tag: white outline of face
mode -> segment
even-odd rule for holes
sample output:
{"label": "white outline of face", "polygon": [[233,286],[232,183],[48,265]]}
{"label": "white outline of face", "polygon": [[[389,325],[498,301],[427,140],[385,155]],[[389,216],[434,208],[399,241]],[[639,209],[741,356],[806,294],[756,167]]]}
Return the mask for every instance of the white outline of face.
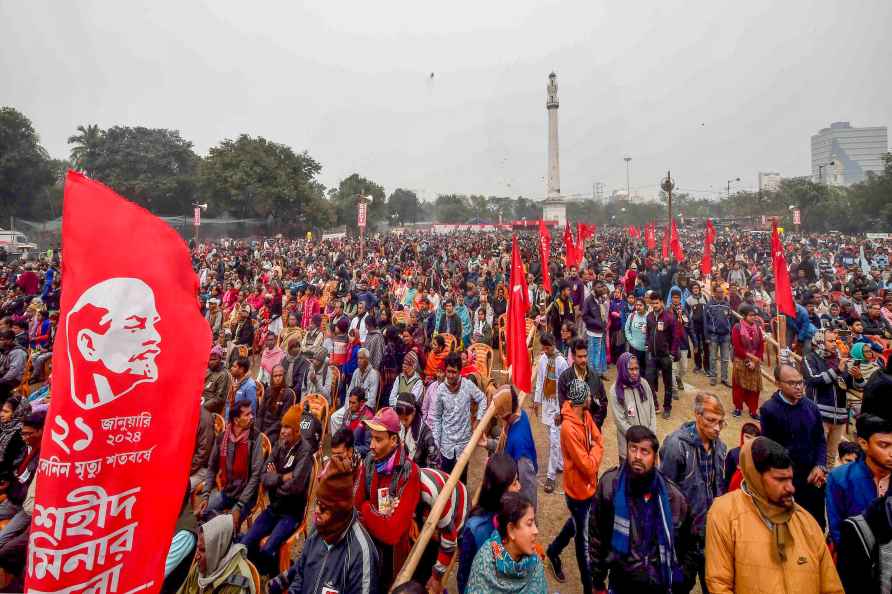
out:
{"label": "white outline of face", "polygon": [[110,374],[127,375],[133,380],[122,393],[113,393],[110,382],[104,374],[92,373],[97,394],[78,394],[76,390],[74,363],[71,353],[72,344],[68,343],[71,378],[72,397],[82,408],[91,409],[111,401],[129,392],[139,383],[154,382],[158,379],[158,368],[155,360],[160,351],[161,336],[155,328],[160,319],[151,287],[142,280],[134,278],[116,277],[97,283],[82,293],[74,307],[67,315],[66,322],[70,324],[71,316],[89,304],[106,311],[100,321],[109,326],[107,331],[101,334],[90,328],[68,328],[68,336],[73,336],[78,352],[87,362],[100,362]]}

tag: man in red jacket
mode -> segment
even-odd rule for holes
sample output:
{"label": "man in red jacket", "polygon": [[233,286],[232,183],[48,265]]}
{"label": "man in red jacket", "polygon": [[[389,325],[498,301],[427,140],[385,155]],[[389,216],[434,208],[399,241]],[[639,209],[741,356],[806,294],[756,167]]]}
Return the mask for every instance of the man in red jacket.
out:
{"label": "man in red jacket", "polygon": [[360,521],[375,541],[381,556],[380,591],[388,592],[397,572],[402,566],[410,550],[409,534],[421,492],[420,473],[418,467],[407,455],[399,440],[400,422],[397,414],[391,407],[383,407],[372,419],[363,421],[371,432],[370,450],[361,468],[355,496],[355,506],[359,513]]}

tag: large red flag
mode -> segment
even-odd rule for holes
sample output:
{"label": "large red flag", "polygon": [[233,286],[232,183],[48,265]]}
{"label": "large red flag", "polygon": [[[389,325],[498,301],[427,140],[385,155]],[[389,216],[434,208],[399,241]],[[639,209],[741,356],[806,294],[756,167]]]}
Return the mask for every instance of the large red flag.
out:
{"label": "large red flag", "polygon": [[785,260],[783,245],[780,240],[776,219],[772,224],[772,235],[771,240],[773,272],[775,280],[775,298],[778,311],[795,319],[796,314],[787,264]]}
{"label": "large red flag", "polygon": [[578,266],[581,259],[581,255],[578,251],[577,246],[574,240],[569,223],[568,222],[565,226],[564,236],[563,236],[565,247],[565,264],[567,268]]}
{"label": "large red flag", "polygon": [[677,227],[674,218],[671,222],[671,232],[670,247],[675,258],[679,262],[683,260],[684,256]]}
{"label": "large red flag", "polygon": [[542,283],[545,290],[550,296],[552,289],[549,269],[551,236],[549,231],[545,225],[543,220],[539,219],[539,249],[542,271]]}
{"label": "large red flag", "polygon": [[701,262],[701,275],[705,277],[710,275],[712,270],[712,256],[713,244],[716,232],[711,222],[711,219],[707,219],[706,226],[706,232],[703,256]]}
{"label": "large red flag", "polygon": [[199,415],[200,398],[211,341],[210,329],[197,308],[198,283],[186,244],[167,224],[99,183],[70,171],[65,184],[62,233],[63,250],[61,314],[54,346],[53,391],[36,470],[37,489],[30,534],[26,592],[159,592],[163,581],[165,560],[186,490]]}
{"label": "large red flag", "polygon": [[645,226],[645,236],[646,246],[648,250],[653,250],[656,248],[655,225],[654,223],[650,223]]}
{"label": "large red flag", "polygon": [[507,347],[508,361],[512,368],[512,382],[518,389],[527,393],[531,392],[531,365],[526,340],[526,315],[529,309],[529,303],[527,287],[523,266],[521,260],[516,236],[514,235],[512,249],[512,263],[510,279],[510,289],[507,324]]}

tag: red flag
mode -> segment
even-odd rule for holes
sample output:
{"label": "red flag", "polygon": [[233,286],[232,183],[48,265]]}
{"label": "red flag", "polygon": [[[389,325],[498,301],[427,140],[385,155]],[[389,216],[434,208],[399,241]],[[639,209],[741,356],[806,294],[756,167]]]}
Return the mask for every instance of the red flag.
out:
{"label": "red flag", "polygon": [[628,234],[630,238],[640,238],[640,231],[634,225],[630,225],[628,229]]}
{"label": "red flag", "polygon": [[671,222],[671,232],[670,247],[675,258],[679,262],[683,260],[684,256],[677,227],[674,218]]}
{"label": "red flag", "polygon": [[711,222],[711,219],[707,219],[706,226],[706,235],[705,239],[703,257],[701,261],[701,273],[704,277],[711,275],[712,265],[712,256],[713,244],[716,232]]}
{"label": "red flag", "polygon": [[567,268],[578,265],[581,259],[581,255],[579,253],[568,222],[565,227],[564,235],[565,253],[565,264]]}
{"label": "red flag", "polygon": [[552,293],[552,287],[549,269],[551,236],[549,231],[546,227],[543,220],[539,219],[539,249],[542,271],[542,279],[543,287],[549,295]]}
{"label": "red flag", "polygon": [[512,383],[520,390],[527,393],[531,393],[531,366],[526,339],[526,317],[529,307],[528,292],[516,236],[514,235],[512,249],[512,265],[510,277],[510,288],[507,325],[507,349],[508,361],[512,368]]}
{"label": "red flag", "polygon": [[656,247],[655,224],[651,223],[645,226],[645,234],[646,246],[648,250],[654,250]]}
{"label": "red flag", "polygon": [[771,240],[773,272],[775,280],[775,299],[778,311],[790,317],[795,318],[796,314],[792,293],[787,264],[785,260],[784,250],[779,235],[777,227],[777,220],[772,221],[772,235]]}
{"label": "red flag", "polygon": [[200,398],[211,342],[210,329],[197,307],[198,282],[185,243],[167,224],[99,183],[69,171],[65,185],[62,228],[63,252],[61,313],[54,347],[53,393],[36,469],[37,490],[32,523],[26,591],[159,592],[163,581],[165,561],[187,484],[199,415]]}

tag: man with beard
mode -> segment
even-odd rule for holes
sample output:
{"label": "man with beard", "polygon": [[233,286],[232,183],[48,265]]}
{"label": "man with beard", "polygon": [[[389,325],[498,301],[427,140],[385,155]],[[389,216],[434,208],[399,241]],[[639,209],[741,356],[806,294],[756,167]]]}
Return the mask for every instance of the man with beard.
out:
{"label": "man with beard", "polygon": [[285,370],[283,366],[277,364],[272,369],[269,385],[266,387],[264,397],[259,406],[256,425],[258,430],[268,436],[272,446],[275,446],[279,436],[283,415],[298,401],[295,392],[285,384]]}
{"label": "man with beard", "polygon": [[637,425],[629,428],[625,433],[626,450],[624,463],[607,471],[600,479],[589,519],[589,555],[595,592],[605,591],[609,573],[609,590],[615,594],[686,594],[690,591],[697,568],[696,549],[692,540],[692,517],[685,497],[676,484],[664,477],[655,466],[660,442],[648,427]]}
{"label": "man with beard", "polygon": [[408,458],[405,448],[401,446],[399,438],[401,426],[397,413],[391,407],[383,407],[373,419],[364,421],[371,434],[370,450],[361,467],[354,502],[360,521],[372,537],[381,556],[381,571],[379,583],[381,591],[387,591],[407,557],[411,547],[409,534],[416,508],[420,499],[420,475],[418,466]]}
{"label": "man with beard", "polygon": [[[571,341],[570,347],[572,351],[573,361],[572,365],[558,376],[558,406],[560,411],[568,398],[570,383],[575,379],[580,379],[588,385],[591,397],[589,407],[589,411],[598,428],[602,427],[607,415],[608,400],[600,375],[594,371],[588,362],[587,353],[588,345],[586,339],[576,338]],[[561,413],[555,414],[555,423],[559,426],[561,422]]]}
{"label": "man with beard", "polygon": [[740,467],[744,478],[741,488],[716,499],[708,516],[706,543],[706,585],[711,594],[767,592],[806,594],[842,594],[843,590],[821,529],[811,515],[794,502],[793,463],[782,446],[765,437],[758,437],[743,444],[740,455]]}
{"label": "man with beard", "polygon": [[[279,548],[292,534],[303,518],[306,507],[315,455],[318,450],[322,432],[322,425],[309,411],[302,416],[299,407],[292,405],[282,417],[280,436],[266,463],[261,479],[269,498],[269,504],[260,514],[240,541],[247,548],[249,558],[263,575],[273,575],[277,574]],[[266,541],[261,547],[261,541],[266,537]]]}
{"label": "man with beard", "polygon": [[443,308],[443,312],[437,324],[436,331],[439,334],[450,334],[456,338],[456,340],[461,340],[463,329],[462,323],[458,315],[455,311],[455,302],[450,298],[444,302]]}
{"label": "man with beard", "polygon": [[223,367],[222,361],[224,354],[222,347],[218,346],[214,346],[211,350],[202,395],[202,403],[205,409],[212,413],[222,414],[229,393],[230,385],[230,375]]}

